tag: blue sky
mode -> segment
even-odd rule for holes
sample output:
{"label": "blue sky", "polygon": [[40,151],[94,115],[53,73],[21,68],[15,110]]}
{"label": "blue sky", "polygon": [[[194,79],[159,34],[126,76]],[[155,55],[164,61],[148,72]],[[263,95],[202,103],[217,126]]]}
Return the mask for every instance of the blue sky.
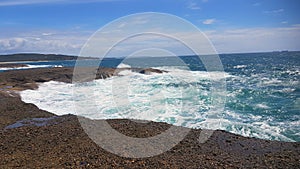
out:
{"label": "blue sky", "polygon": [[187,20],[196,26],[207,35],[219,53],[272,51],[277,50],[300,50],[300,1],[296,0],[158,0],[49,0],[0,0],[0,54],[26,52],[56,53],[71,54],[77,55],[85,42],[93,33],[106,24],[118,18],[131,14],[143,12],[160,12],[172,14],[178,16]]}

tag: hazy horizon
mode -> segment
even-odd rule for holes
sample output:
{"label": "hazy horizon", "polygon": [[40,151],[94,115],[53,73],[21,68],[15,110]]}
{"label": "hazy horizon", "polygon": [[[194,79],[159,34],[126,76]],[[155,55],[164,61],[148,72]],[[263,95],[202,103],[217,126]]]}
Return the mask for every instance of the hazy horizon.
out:
{"label": "hazy horizon", "polygon": [[[30,55],[30,54],[37,55],[60,55],[64,56],[79,57],[95,58],[99,58],[96,56],[83,56],[67,54],[55,53],[34,53],[31,52],[27,53],[16,53],[0,54],[0,56],[13,55],[23,55],[21,54]],[[268,53],[273,53],[292,52],[300,52],[300,49],[299,51],[295,51],[283,50],[281,51],[274,51],[256,52],[245,52],[227,53],[218,53],[218,55],[227,55],[244,54],[251,54]],[[166,55],[164,56],[139,56],[136,58],[149,57],[178,57],[176,56],[172,56]],[[107,56],[104,58],[125,58],[128,56]],[[196,55],[179,55],[179,57],[192,56],[198,56]]]}

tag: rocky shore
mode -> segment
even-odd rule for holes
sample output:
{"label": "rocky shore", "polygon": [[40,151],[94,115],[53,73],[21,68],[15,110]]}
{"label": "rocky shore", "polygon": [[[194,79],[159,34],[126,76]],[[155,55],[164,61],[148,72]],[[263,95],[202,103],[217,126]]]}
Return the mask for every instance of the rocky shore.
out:
{"label": "rocky shore", "polygon": [[[54,80],[68,83],[72,81],[73,68],[43,68],[17,71],[0,72],[0,168],[299,168],[300,164],[300,143],[294,143],[264,140],[253,138],[248,138],[222,131],[217,130],[213,134],[205,143],[199,143],[198,139],[201,132],[201,129],[192,129],[182,141],[170,150],[157,156],[145,158],[130,158],[120,157],[103,149],[92,141],[83,130],[76,116],[72,115],[57,116],[49,112],[44,111],[32,104],[22,102],[17,91],[28,89],[36,89],[39,83]],[[107,120],[110,125],[117,131],[128,136],[142,138],[154,136],[168,129],[171,125],[164,123],[158,123],[154,122],[144,123],[139,123],[124,119]],[[96,78],[107,78],[115,75],[123,69],[101,68],[97,70]],[[146,74],[152,72],[163,73],[155,69],[134,69],[134,71]]]}
{"label": "rocky shore", "polygon": [[[0,90],[10,88],[8,89],[12,90],[36,89],[39,83],[50,81],[57,81],[62,82],[71,83],[73,78],[73,68],[64,68],[59,67],[55,68],[40,68],[36,69],[18,70],[9,71],[0,73]],[[163,71],[156,69],[148,68],[144,69],[140,68],[120,68],[116,69],[112,68],[96,68],[95,79],[103,79],[118,75],[119,72],[129,69],[135,72],[138,72],[144,74],[148,74],[152,72],[157,73],[163,73]],[[85,81],[94,80],[89,77],[85,79],[83,78]],[[85,74],[80,74],[79,72],[78,76],[81,76],[85,77]],[[86,68],[82,68],[83,70]],[[90,67],[89,70],[90,72]]]}
{"label": "rocky shore", "polygon": [[15,68],[24,67],[28,67],[28,65],[24,64],[9,63],[3,63],[5,64],[0,63],[0,68]]}

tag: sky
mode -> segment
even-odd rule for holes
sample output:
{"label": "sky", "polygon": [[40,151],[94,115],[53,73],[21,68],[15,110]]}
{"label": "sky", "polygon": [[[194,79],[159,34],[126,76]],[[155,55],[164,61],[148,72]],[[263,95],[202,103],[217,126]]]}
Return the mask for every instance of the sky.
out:
{"label": "sky", "polygon": [[[184,19],[195,26],[206,35],[218,53],[234,53],[278,51],[283,50],[300,51],[300,0],[0,0],[0,54],[21,53],[50,53],[59,54],[78,55],[86,42],[95,32],[104,26],[121,17],[137,13],[150,12],[164,13],[174,15]],[[164,25],[165,21],[161,20],[162,29],[167,30],[178,30],[177,34],[183,34],[192,39],[193,32],[184,30],[184,25],[178,24]],[[141,18],[138,23],[144,25],[143,30],[147,29],[147,22]],[[110,33],[111,39],[116,38],[121,35]],[[129,23],[137,23],[136,18],[127,22]],[[135,41],[130,44],[131,47],[139,43]],[[119,24],[119,29],[123,26]],[[115,55],[120,55],[123,53],[119,53]]]}

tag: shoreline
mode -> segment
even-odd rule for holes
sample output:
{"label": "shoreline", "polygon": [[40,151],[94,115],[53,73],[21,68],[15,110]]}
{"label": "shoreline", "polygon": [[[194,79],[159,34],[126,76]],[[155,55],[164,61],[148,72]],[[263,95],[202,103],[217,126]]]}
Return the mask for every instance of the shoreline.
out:
{"label": "shoreline", "polygon": [[[137,168],[197,168],[201,167],[206,168],[253,168],[262,167],[285,168],[299,168],[300,142],[285,142],[265,140],[240,136],[224,131],[216,130],[212,136],[208,141],[202,144],[197,141],[200,133],[202,129],[192,129],[185,139],[170,150],[157,156],[139,159],[119,157],[106,151],[94,143],[84,132],[80,125],[76,116],[72,115],[57,116],[46,111],[41,110],[36,106],[32,104],[24,103],[16,93],[21,90],[30,89],[36,89],[39,83],[54,80],[69,83],[72,81],[73,68],[38,68],[40,69],[17,70],[4,72],[0,72],[0,134],[1,139],[0,143],[1,147],[0,152],[3,155],[0,164],[0,168],[21,167],[33,168],[40,167],[68,168],[77,167],[106,168],[111,167],[118,168],[122,167]],[[164,123],[153,122],[145,123],[138,123],[125,119],[119,119],[115,120],[107,120],[112,127],[121,133],[133,137],[148,137],[156,135],[168,129],[171,125]],[[105,78],[116,75],[116,69],[110,68],[103,68],[99,69],[96,78]],[[50,122],[40,126],[37,126],[30,122],[34,118],[51,118]],[[28,125],[7,129],[4,127],[20,122],[25,119]],[[141,73],[159,71],[155,69],[138,69],[137,71]],[[51,117],[57,117],[52,120]]]}
{"label": "shoreline", "polygon": [[[32,61],[29,60],[25,61],[12,61],[4,62],[0,62],[0,65],[11,64],[20,64],[35,63],[41,63],[45,62],[45,63],[49,62],[62,61],[62,60],[36,60]],[[86,60],[93,60],[98,58],[92,58],[94,59],[89,58],[85,59],[86,58],[80,58],[82,59],[77,59],[81,61]],[[73,59],[69,59],[71,60],[63,60],[64,61],[77,61]]]}
{"label": "shoreline", "polygon": [[12,61],[4,62],[0,62],[0,65],[13,64],[17,64],[15,65],[24,63],[26,64],[27,63],[33,63],[38,62],[36,63],[41,62],[52,62],[50,61],[46,61],[40,60],[42,61],[36,60],[38,61]]}
{"label": "shoreline", "polygon": [[12,63],[14,62],[8,63],[10,62],[6,63],[2,63],[1,61],[0,66],[0,68],[17,68],[24,67],[28,67],[28,65],[20,62],[21,63]]}

